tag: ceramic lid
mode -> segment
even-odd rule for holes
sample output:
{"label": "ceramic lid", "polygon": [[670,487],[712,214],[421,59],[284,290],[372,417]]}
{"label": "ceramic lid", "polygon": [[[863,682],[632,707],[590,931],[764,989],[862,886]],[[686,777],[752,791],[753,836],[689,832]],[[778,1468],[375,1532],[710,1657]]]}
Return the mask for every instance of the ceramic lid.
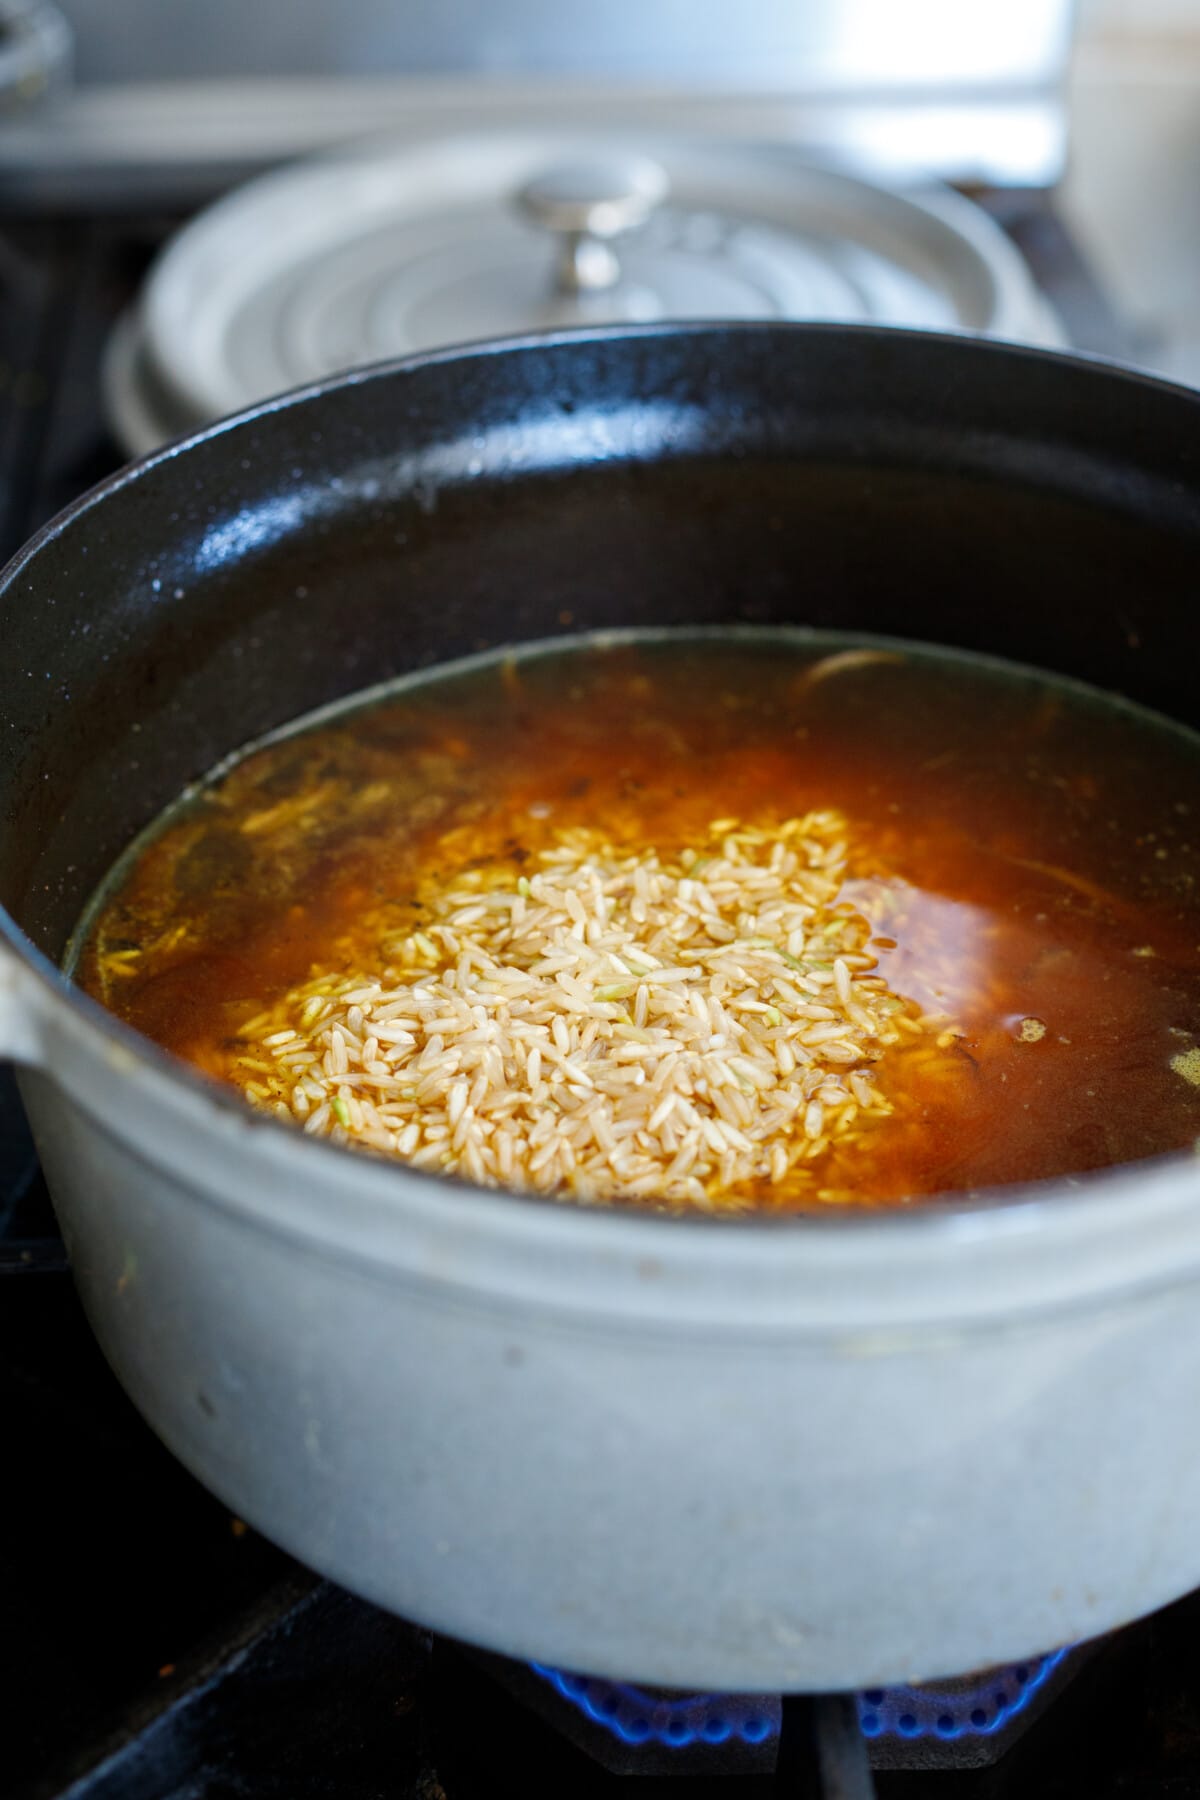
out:
{"label": "ceramic lid", "polygon": [[777,147],[714,147],[674,138],[626,140],[589,134],[499,131],[472,137],[382,142],[287,167],[236,190],[197,216],[164,248],[110,367],[110,403],[119,432],[134,450],[288,388],[371,361],[453,344],[561,326],[707,318],[839,320],[970,331],[1042,342],[1054,335],[1025,265],[1004,235],[980,210],[947,189],[900,193]]}

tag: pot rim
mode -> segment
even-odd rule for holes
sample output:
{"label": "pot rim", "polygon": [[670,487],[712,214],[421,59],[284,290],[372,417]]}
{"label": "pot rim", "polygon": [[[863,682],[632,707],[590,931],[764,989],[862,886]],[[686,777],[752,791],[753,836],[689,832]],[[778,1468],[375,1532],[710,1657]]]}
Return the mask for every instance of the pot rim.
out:
{"label": "pot rim", "polygon": [[[301,1134],[271,1116],[256,1114],[236,1096],[116,1018],[69,981],[0,906],[0,1002],[4,997],[4,954],[14,958],[12,1007],[25,1062],[47,1074],[119,1141],[135,1145],[135,1136],[99,1116],[56,1066],[86,1060],[136,1084],[164,1121],[213,1135],[242,1160],[253,1130],[258,1177],[230,1183],[220,1194],[193,1182],[192,1193],[271,1230],[374,1264],[413,1263],[409,1255],[392,1256],[418,1208],[435,1236],[470,1228],[495,1248],[545,1243],[560,1255],[613,1253],[662,1297],[666,1265],[693,1270],[716,1259],[731,1274],[799,1272],[816,1257],[827,1277],[866,1258],[880,1269],[960,1277],[983,1243],[1015,1253],[1017,1264],[1046,1256],[1052,1244],[1103,1251],[1055,1289],[1056,1301],[1093,1299],[1200,1278],[1200,1161],[1188,1151],[1081,1175],[924,1199],[916,1206],[723,1215],[656,1213],[630,1203],[591,1208],[525,1192],[501,1195],[454,1176],[431,1176]],[[0,597],[12,589],[45,547],[120,492],[200,445],[330,394],[434,365],[538,351],[570,343],[682,337],[775,336],[798,340],[849,336],[882,344],[902,339],[976,356],[1092,369],[1103,380],[1200,403],[1192,390],[1097,355],[1038,349],[957,334],[837,324],[706,322],[618,326],[533,333],[382,362],[291,390],[205,427],[120,469],[71,503],[37,532],[0,573]],[[263,1192],[268,1167],[299,1181],[300,1190]],[[942,1294],[941,1323],[966,1323],[971,1311]],[[929,1309],[903,1305],[896,1316],[933,1324]],[[339,1193],[337,1210],[307,1202],[332,1187]],[[347,1207],[360,1208],[365,1233],[350,1228]],[[1034,1290],[999,1309],[1038,1304]],[[1131,1238],[1151,1254],[1128,1256]],[[1007,1253],[993,1271],[1001,1277],[1011,1261]],[[896,1309],[872,1309],[881,1320]]]}

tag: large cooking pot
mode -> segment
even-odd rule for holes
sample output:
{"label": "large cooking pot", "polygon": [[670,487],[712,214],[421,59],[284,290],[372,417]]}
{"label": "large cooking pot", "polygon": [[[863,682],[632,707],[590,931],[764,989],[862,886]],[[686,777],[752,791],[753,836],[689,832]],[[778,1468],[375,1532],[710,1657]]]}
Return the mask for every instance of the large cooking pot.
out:
{"label": "large cooking pot", "polygon": [[973,1203],[948,1201],[906,1214],[698,1221],[497,1196],[304,1139],[205,1083],[76,994],[54,968],[85,897],[127,839],[189,780],[251,736],[367,683],[490,643],[613,624],[799,621],[941,640],[1071,672],[1200,724],[1195,667],[1200,560],[1200,397],[1110,367],[965,340],[829,327],[652,328],[515,344],[376,369],[262,407],[120,474],[55,521],[3,575],[0,695],[0,1047],[14,1058],[87,1312],[119,1378],[177,1456],[254,1525],[349,1588],[430,1626],[509,1653],[641,1682],[737,1689],[849,1688],[1007,1661],[1107,1629],[1200,1583],[1200,1168],[1187,1155]]}

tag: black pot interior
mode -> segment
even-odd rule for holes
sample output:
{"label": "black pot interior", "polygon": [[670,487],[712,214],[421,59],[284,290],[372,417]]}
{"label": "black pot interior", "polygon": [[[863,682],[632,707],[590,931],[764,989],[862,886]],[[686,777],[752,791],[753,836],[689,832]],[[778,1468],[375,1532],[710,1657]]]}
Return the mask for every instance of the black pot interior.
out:
{"label": "black pot interior", "polygon": [[0,582],[5,647],[0,765],[0,901],[44,951],[57,958],[87,896],[131,835],[194,778],[244,741],[312,707],[406,670],[501,642],[602,626],[747,621],[858,629],[970,647],[1076,675],[1200,725],[1194,665],[1200,569],[1200,398],[1116,371],[965,340],[818,327],[660,329],[555,341],[381,370],[259,413],[146,465],[64,516]]}

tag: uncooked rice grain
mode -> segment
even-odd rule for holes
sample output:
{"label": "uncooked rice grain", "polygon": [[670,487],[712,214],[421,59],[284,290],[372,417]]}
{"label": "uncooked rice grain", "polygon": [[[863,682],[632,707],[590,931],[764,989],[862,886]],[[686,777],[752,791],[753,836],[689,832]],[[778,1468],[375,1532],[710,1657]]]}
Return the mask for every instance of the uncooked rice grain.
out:
{"label": "uncooked rice grain", "polygon": [[832,810],[764,827],[721,818],[703,838],[672,853],[609,842],[595,829],[562,831],[531,874],[506,861],[460,870],[420,888],[422,930],[381,940],[377,965],[339,974],[318,972],[241,1030],[232,1073],[247,1099],[315,1134],[488,1184],[601,1201],[723,1209],[804,1193],[825,1200],[816,1168],[831,1148],[875,1129],[890,1109],[871,1070],[887,1049],[922,1038],[950,1043],[951,1022],[895,995],[879,973],[865,917],[839,895],[849,856],[847,822]]}

